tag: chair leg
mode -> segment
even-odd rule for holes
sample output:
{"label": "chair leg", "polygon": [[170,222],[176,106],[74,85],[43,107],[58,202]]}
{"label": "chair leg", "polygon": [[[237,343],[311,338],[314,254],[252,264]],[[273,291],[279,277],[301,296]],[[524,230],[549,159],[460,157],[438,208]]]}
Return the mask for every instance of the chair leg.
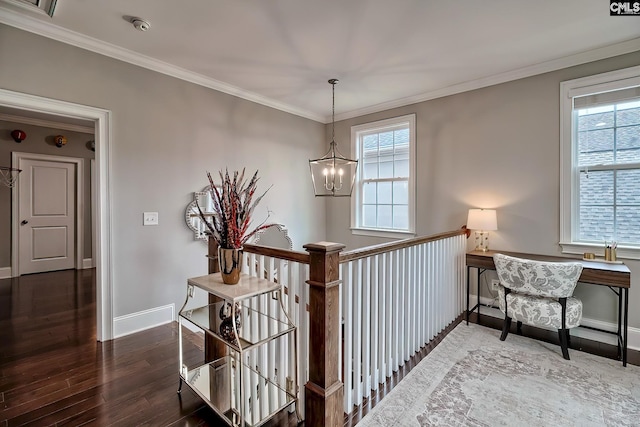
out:
{"label": "chair leg", "polygon": [[506,338],[508,334],[511,324],[512,319],[510,317],[506,316],[505,315],[502,332],[500,339],[502,341],[504,341]]}
{"label": "chair leg", "polygon": [[564,359],[569,360],[570,360],[568,349],[567,336],[567,329],[559,329],[558,331],[563,357]]}
{"label": "chair leg", "polygon": [[567,338],[567,344],[570,349],[571,346],[571,338],[570,331],[569,329],[565,329]]}
{"label": "chair leg", "polygon": [[517,328],[516,332],[518,335],[522,335],[522,323],[521,321],[517,321]]}

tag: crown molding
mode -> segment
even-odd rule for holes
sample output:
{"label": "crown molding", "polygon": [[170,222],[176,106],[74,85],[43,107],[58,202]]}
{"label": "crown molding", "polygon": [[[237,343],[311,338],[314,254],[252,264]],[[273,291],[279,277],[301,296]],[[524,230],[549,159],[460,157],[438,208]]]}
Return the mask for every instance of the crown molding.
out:
{"label": "crown molding", "polygon": [[5,121],[18,123],[42,127],[51,128],[70,131],[94,135],[95,131],[94,127],[84,126],[40,119],[8,114],[0,113],[0,120]]}
{"label": "crown molding", "polygon": [[0,4],[0,23],[5,24],[26,31],[106,56],[201,86],[205,87],[285,112],[319,122],[324,122],[323,116],[278,102],[263,96],[173,65],[141,54],[56,25],[15,11]]}
{"label": "crown molding", "polygon": [[[336,115],[336,120],[344,120],[392,109],[473,90],[537,75],[591,62],[625,54],[640,51],[640,37],[623,42],[540,63],[510,71],[454,85],[433,91],[347,112]],[[330,124],[330,116],[326,121]]]}

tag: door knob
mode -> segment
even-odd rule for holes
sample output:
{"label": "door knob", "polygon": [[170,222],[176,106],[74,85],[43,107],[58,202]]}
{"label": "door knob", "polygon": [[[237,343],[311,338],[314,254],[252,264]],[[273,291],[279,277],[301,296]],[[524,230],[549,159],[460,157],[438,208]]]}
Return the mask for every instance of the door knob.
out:
{"label": "door knob", "polygon": [[25,225],[29,223],[28,222],[27,220],[23,220],[21,223],[21,225]]}

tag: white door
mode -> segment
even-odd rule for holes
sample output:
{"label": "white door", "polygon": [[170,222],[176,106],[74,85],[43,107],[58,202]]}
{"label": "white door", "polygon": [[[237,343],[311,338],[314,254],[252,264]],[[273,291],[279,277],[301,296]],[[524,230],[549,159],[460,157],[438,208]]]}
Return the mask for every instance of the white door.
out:
{"label": "white door", "polygon": [[19,231],[19,275],[75,268],[75,209],[76,197],[75,190],[76,164],[72,163],[27,159],[20,159],[20,167],[22,171],[19,181]]}

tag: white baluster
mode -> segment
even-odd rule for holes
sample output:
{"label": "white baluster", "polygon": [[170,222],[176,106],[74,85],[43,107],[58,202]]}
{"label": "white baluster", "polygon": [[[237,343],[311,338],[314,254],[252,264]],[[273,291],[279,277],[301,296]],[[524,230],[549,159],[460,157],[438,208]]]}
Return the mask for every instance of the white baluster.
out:
{"label": "white baluster", "polygon": [[385,297],[385,340],[384,359],[386,377],[391,377],[393,373],[393,339],[394,323],[393,318],[395,314],[394,307],[392,279],[393,266],[392,261],[392,254],[389,252],[384,254],[384,275]]}
{"label": "white baluster", "polygon": [[381,327],[380,323],[380,314],[379,279],[379,268],[380,254],[372,257],[370,266],[371,302],[371,344],[370,348],[371,358],[371,372],[372,374],[370,386],[377,388],[380,370],[379,363],[380,331]]}
{"label": "white baluster", "polygon": [[355,389],[354,404],[359,406],[362,401],[362,312],[362,291],[361,268],[361,260],[357,260],[352,263],[352,278],[354,290],[353,293],[353,323],[354,327],[353,340],[353,356],[354,388]]}
{"label": "white baluster", "polygon": [[361,282],[362,294],[362,377],[363,381],[362,390],[364,398],[369,398],[371,389],[371,372],[370,368],[371,354],[371,334],[373,330],[371,327],[371,284],[370,265],[371,257],[367,257],[361,261],[361,270],[362,280]]}

